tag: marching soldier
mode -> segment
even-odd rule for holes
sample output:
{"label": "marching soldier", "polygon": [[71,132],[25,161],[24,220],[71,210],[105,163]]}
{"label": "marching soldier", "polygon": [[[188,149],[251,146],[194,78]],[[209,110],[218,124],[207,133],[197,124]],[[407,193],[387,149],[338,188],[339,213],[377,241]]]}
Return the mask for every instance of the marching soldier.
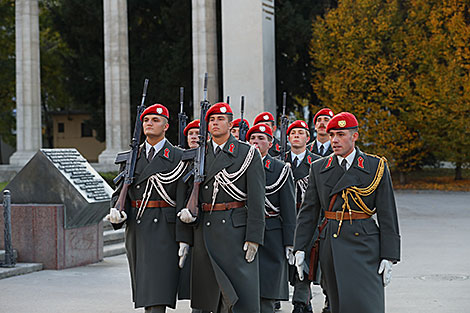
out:
{"label": "marching soldier", "polygon": [[310,143],[307,147],[308,150],[313,153],[320,156],[330,155],[333,151],[330,142],[328,133],[326,132],[326,128],[329,121],[334,115],[333,111],[328,108],[323,108],[316,113],[313,120],[314,126],[317,136],[315,140]]}
{"label": "marching soldier", "polygon": [[[256,116],[254,120],[253,125],[255,125],[259,123],[264,123],[266,124],[272,129],[273,135],[276,130],[275,119],[272,113],[268,112],[262,112]],[[279,156],[279,155],[281,151],[280,142],[277,138],[273,136],[273,139],[272,146],[269,150],[269,155],[274,156],[274,157]]]}
{"label": "marching soldier", "polygon": [[[236,118],[238,119],[233,120],[232,124],[232,128],[231,128],[230,132],[238,141],[239,139],[239,134],[240,128],[241,118]],[[247,120],[245,118],[244,120],[244,124],[245,122],[248,128],[249,128],[249,124]]]}
{"label": "marching soldier", "polygon": [[[308,185],[308,177],[310,166],[314,160],[318,159],[320,157],[307,150],[307,143],[310,139],[308,126],[306,122],[301,120],[297,120],[288,127],[287,133],[291,148],[286,157],[287,162],[291,163],[294,179],[296,191],[296,208],[299,209],[304,197],[305,191]],[[300,280],[296,274],[295,269],[291,266],[291,283],[294,287],[294,292],[292,302],[294,306],[293,313],[313,312],[312,311],[310,300],[311,295],[310,286],[310,281],[306,280]],[[311,245],[313,245],[313,241],[312,239]]]}
{"label": "marching soldier", "polygon": [[[358,122],[352,113],[342,112],[332,118],[327,126],[334,154],[315,162],[311,167],[308,186],[302,207],[298,215],[295,239],[296,265],[302,263],[320,216],[320,211],[324,212],[325,219],[321,225],[319,253],[320,263],[325,280],[332,313],[347,313],[351,312],[372,313],[384,312],[384,288],[390,281],[392,264],[400,260],[400,239],[394,194],[390,175],[385,158],[364,153],[354,145],[358,138]],[[378,226],[372,217],[374,214],[377,218]]]}
{"label": "marching soldier", "polygon": [[[259,152],[253,147],[237,140],[230,134],[233,113],[228,103],[217,103],[210,108],[205,116],[211,136],[205,158],[205,181],[200,185],[199,200],[200,206],[198,219],[194,228],[194,242],[192,258],[191,304],[193,308],[216,312],[251,313],[260,312],[259,274],[257,252],[258,246],[263,243],[265,222],[264,218],[265,176]],[[185,207],[178,215],[183,222],[191,223],[196,220]]]}
{"label": "marching soldier", "polygon": [[199,134],[199,128],[200,124],[199,119],[196,119],[189,123],[188,123],[183,132],[184,136],[186,136],[188,146],[190,149],[199,147],[198,146]]}
{"label": "marching soldier", "polygon": [[[143,131],[146,137],[145,143],[141,146],[135,170],[135,180],[129,188],[124,212],[120,212],[113,207],[105,218],[112,223],[114,229],[120,229],[126,222],[126,239],[125,243],[131,278],[133,299],[136,308],[145,307],[145,312],[154,313],[161,313],[166,311],[166,307],[175,308],[180,269],[183,265],[192,237],[191,229],[176,218],[176,209],[184,207],[184,201],[177,200],[186,195],[186,187],[180,178],[186,170],[187,164],[181,160],[182,150],[176,148],[165,138],[165,134],[169,127],[168,121],[169,115],[167,108],[160,104],[156,104],[147,108],[140,117],[143,124]],[[116,203],[120,188],[112,196],[111,207]]]}
{"label": "marching soldier", "polygon": [[262,156],[266,179],[265,219],[266,223],[264,239],[264,245],[259,248],[260,285],[261,305],[261,313],[274,313],[276,300],[289,300],[288,285],[288,259],[294,265],[294,257],[292,249],[296,215],[293,177],[289,166],[269,155],[268,151],[272,144],[273,136],[271,128],[267,124],[259,123],[249,129],[247,136],[250,143],[258,149]]}

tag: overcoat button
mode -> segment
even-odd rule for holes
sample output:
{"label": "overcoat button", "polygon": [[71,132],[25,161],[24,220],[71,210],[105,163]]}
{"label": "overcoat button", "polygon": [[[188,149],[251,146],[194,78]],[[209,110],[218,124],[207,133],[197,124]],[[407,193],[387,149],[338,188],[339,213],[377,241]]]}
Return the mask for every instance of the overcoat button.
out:
{"label": "overcoat button", "polygon": [[156,217],[153,221],[155,222],[153,223],[157,223],[158,221],[158,219]]}
{"label": "overcoat button", "polygon": [[333,237],[336,238],[338,237],[337,234],[333,234]]}
{"label": "overcoat button", "polygon": [[207,190],[209,187],[207,185],[203,188]]}
{"label": "overcoat button", "polygon": [[137,220],[137,224],[140,224],[141,222],[141,220]]}
{"label": "overcoat button", "polygon": [[357,232],[353,235],[358,236],[359,236],[359,233]]}
{"label": "overcoat button", "polygon": [[140,189],[140,185],[138,185],[137,184],[136,189]]}
{"label": "overcoat button", "polygon": [[224,219],[222,219],[222,223],[225,224],[226,222],[226,220]]}
{"label": "overcoat button", "polygon": [[207,226],[209,227],[211,223],[209,222],[207,222],[206,225]]}

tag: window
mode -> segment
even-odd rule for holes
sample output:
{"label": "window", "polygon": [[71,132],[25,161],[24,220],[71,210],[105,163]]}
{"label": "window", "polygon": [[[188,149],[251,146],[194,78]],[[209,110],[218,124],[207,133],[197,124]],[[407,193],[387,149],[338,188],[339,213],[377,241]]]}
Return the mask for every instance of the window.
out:
{"label": "window", "polygon": [[92,129],[85,123],[81,123],[81,137],[92,137],[93,135]]}
{"label": "window", "polygon": [[58,132],[60,133],[64,133],[64,127],[65,129],[64,124],[65,123],[58,123]]}

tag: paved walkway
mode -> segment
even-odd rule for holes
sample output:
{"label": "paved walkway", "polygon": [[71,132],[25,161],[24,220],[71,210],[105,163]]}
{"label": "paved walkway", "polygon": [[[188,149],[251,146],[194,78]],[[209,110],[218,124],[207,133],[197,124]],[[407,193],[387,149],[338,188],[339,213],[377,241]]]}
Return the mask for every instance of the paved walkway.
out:
{"label": "paved walkway", "polygon": [[[470,229],[470,193],[418,192],[397,192],[397,199],[402,237],[402,262],[394,267],[391,285],[386,288],[387,313],[425,313],[432,312],[459,313],[470,312]],[[46,270],[26,275],[0,280],[0,313],[76,313],[80,312],[105,313],[143,312],[143,310],[134,310],[131,302],[130,285],[126,257],[122,256],[107,258],[102,262],[92,265],[59,271]],[[313,304],[316,313],[320,312],[323,298],[319,289],[315,286]],[[176,309],[168,312],[189,312],[189,301],[179,301]],[[283,301],[283,309],[279,312],[291,312],[291,305]]]}

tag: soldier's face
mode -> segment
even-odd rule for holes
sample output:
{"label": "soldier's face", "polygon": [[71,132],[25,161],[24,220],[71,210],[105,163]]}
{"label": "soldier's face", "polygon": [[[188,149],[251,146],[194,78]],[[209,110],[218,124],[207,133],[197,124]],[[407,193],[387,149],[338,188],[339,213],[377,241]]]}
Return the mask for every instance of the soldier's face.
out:
{"label": "soldier's face", "polygon": [[216,138],[218,137],[222,137],[228,134],[229,133],[232,126],[232,122],[230,122],[228,116],[224,114],[214,114],[210,116],[209,121],[209,125],[208,125],[211,136]]}
{"label": "soldier's face", "polygon": [[265,134],[259,133],[255,133],[250,136],[249,141],[250,144],[255,146],[259,151],[263,157],[267,154],[269,150],[272,146],[272,140]]}
{"label": "soldier's face", "polygon": [[198,145],[199,133],[199,129],[197,128],[192,128],[188,130],[187,140],[189,148],[196,148],[200,145]]}
{"label": "soldier's face", "polygon": [[148,137],[156,137],[158,138],[164,136],[166,131],[167,130],[169,126],[168,122],[166,118],[159,115],[149,114],[143,117],[143,130],[144,134]]}
{"label": "soldier's face", "polygon": [[232,127],[230,131],[233,136],[238,140],[239,138],[239,127]]}
{"label": "soldier's face", "polygon": [[356,131],[348,130],[330,130],[329,133],[330,142],[335,155],[339,156],[344,157],[348,156],[354,149],[355,145],[355,141],[356,141],[359,135]]}
{"label": "soldier's face", "polygon": [[319,135],[327,135],[326,131],[326,127],[331,118],[331,117],[326,115],[322,115],[316,118],[315,129]]}
{"label": "soldier's face", "polygon": [[293,128],[290,132],[288,138],[290,143],[293,148],[297,149],[301,149],[305,147],[310,138],[307,130],[302,128]]}

